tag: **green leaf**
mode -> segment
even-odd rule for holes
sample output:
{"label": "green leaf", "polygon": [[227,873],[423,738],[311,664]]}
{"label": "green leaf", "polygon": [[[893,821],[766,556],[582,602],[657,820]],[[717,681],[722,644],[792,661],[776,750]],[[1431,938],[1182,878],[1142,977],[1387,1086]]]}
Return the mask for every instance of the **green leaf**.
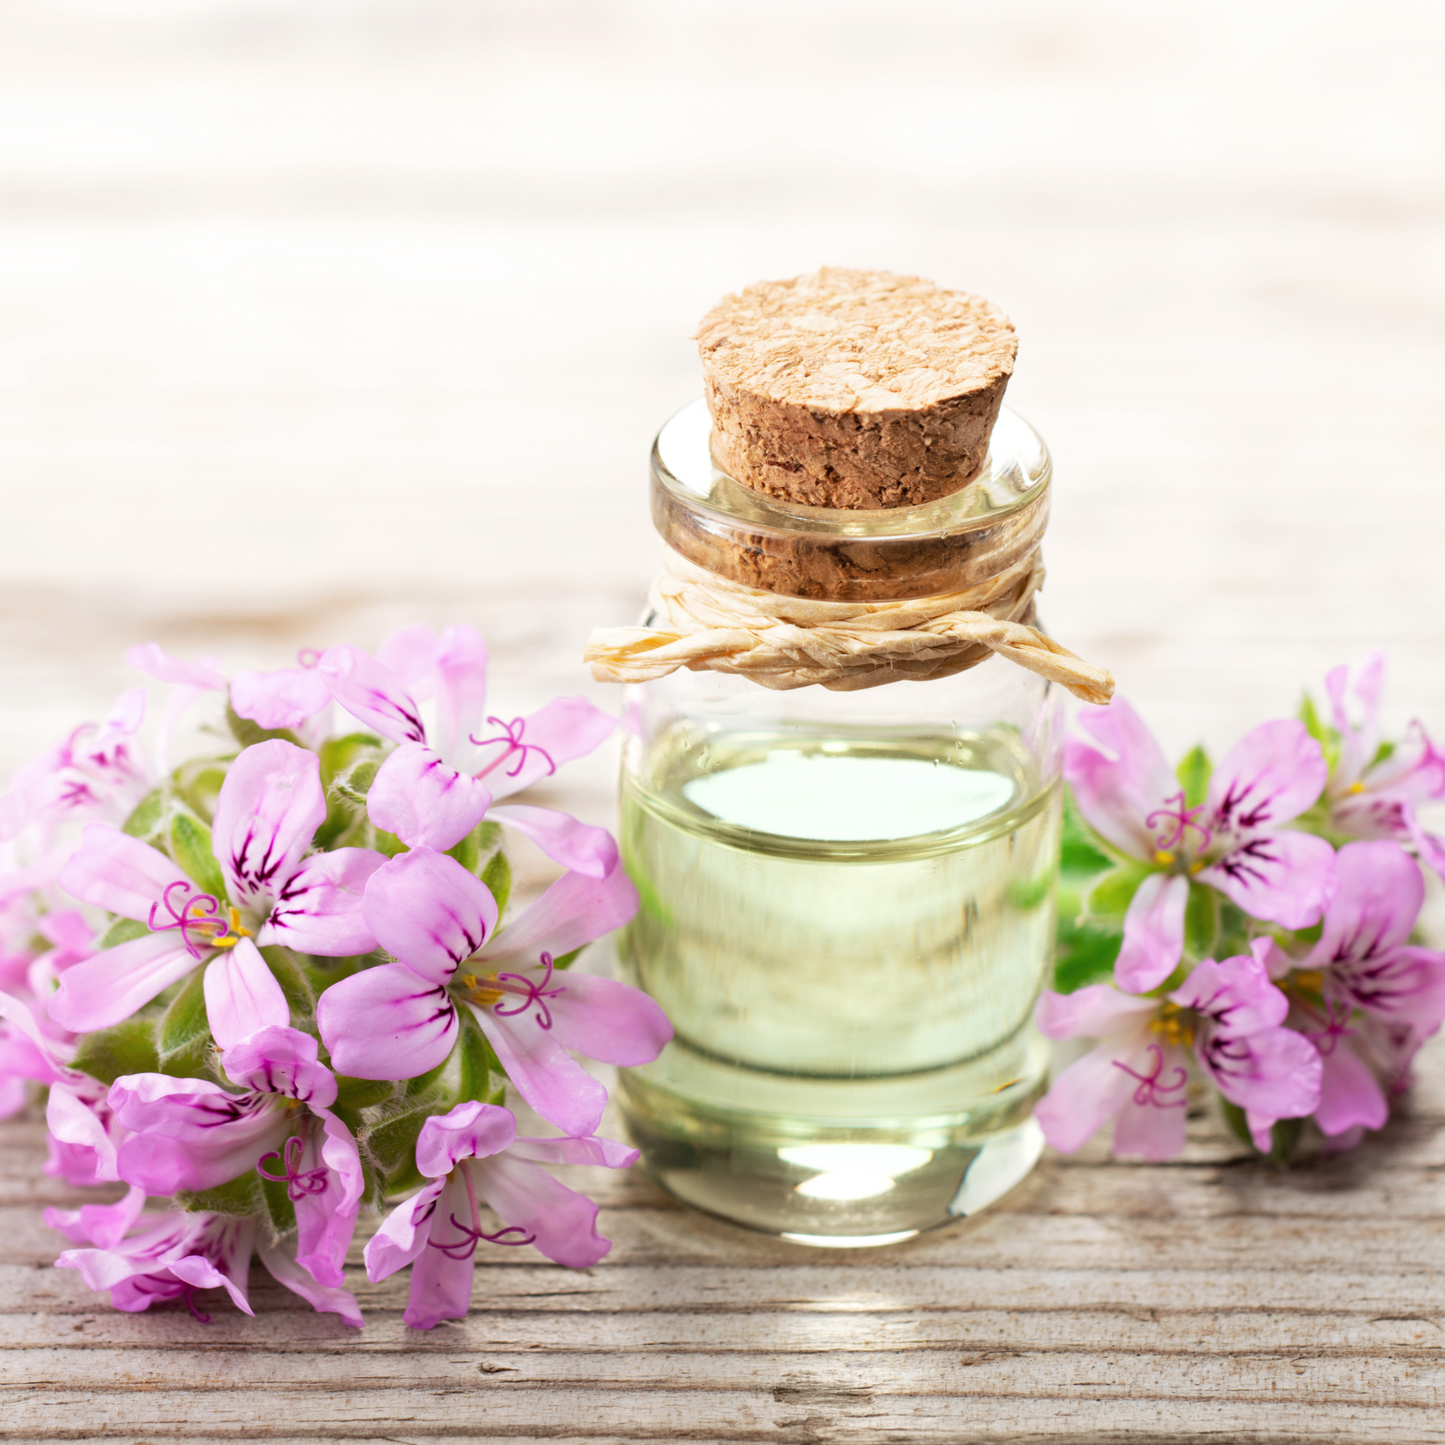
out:
{"label": "green leaf", "polygon": [[1058,993],[1071,993],[1088,984],[1109,980],[1122,942],[1122,931],[1090,922],[1075,924],[1061,920],[1054,969],[1054,988]]}
{"label": "green leaf", "polygon": [[502,847],[503,834],[501,824],[483,819],[471,832],[447,852],[469,871],[480,876],[487,865]]}
{"label": "green leaf", "polygon": [[319,753],[322,787],[329,787],[336,776],[354,763],[360,755],[368,751],[374,752],[379,756],[383,748],[383,740],[377,735],[365,732],[356,732],[328,739],[321,747]]}
{"label": "green leaf", "polygon": [[155,1044],[153,1016],[136,1016],[114,1027],[84,1035],[80,1040],[73,1062],[74,1067],[107,1085],[113,1084],[117,1078],[132,1074],[158,1071],[159,1061]]}
{"label": "green leaf", "polygon": [[1212,956],[1218,941],[1220,925],[1219,897],[1211,888],[1191,884],[1185,914],[1184,946],[1187,954],[1196,961]]}
{"label": "green leaf", "polygon": [[197,758],[189,760],[174,770],[171,780],[177,794],[207,825],[212,820],[227,770],[227,760],[212,758]]}
{"label": "green leaf", "polygon": [[1309,735],[1318,742],[1331,772],[1333,772],[1339,756],[1341,739],[1339,732],[1321,719],[1311,695],[1304,693],[1298,713],[1299,719],[1304,724]]}
{"label": "green leaf", "polygon": [[1031,911],[1045,904],[1052,895],[1055,881],[1055,870],[1050,866],[1031,878],[1012,880],[1008,887],[1008,903],[1018,911]]}
{"label": "green leaf", "polygon": [[499,1104],[505,1100],[506,1076],[493,1049],[469,1011],[462,1011],[460,1022],[459,1052],[460,1066],[460,1100],[477,1100],[484,1103]]}
{"label": "green leaf", "polygon": [[1254,1152],[1258,1153],[1249,1129],[1244,1109],[1221,1096],[1219,1102],[1223,1118],[1235,1137]]}
{"label": "green leaf", "polygon": [[[173,1054],[201,1036],[209,1037],[209,1028],[204,993],[204,969],[197,969],[191,974],[164,1013],[155,1028],[155,1041],[158,1054],[163,1066],[167,1055]],[[170,1072],[163,1067],[161,1072]]]}
{"label": "green leaf", "polygon": [[173,805],[169,816],[167,833],[171,856],[177,865],[196,883],[203,893],[213,895],[224,908],[227,898],[223,876],[211,849],[211,831],[195,814],[182,806]]}
{"label": "green leaf", "polygon": [[394,834],[372,826],[369,830],[370,846],[388,858],[393,858],[408,850],[407,846],[398,839]]}
{"label": "green leaf", "polygon": [[265,1207],[261,1189],[261,1179],[252,1168],[226,1183],[204,1191],[177,1191],[176,1198],[187,1211],[207,1211],[236,1216],[250,1216]]}
{"label": "green leaf", "polygon": [[1122,918],[1140,885],[1154,871],[1143,864],[1130,863],[1112,868],[1096,881],[1085,897],[1084,910],[1088,918]]}
{"label": "green leaf", "polygon": [[146,842],[151,842],[159,836],[162,830],[165,810],[166,796],[163,788],[157,787],[145,795],[122,825],[121,832]]}
{"label": "green leaf", "polygon": [[499,848],[491,857],[480,872],[480,879],[490,891],[496,901],[499,920],[504,914],[512,891],[513,877],[510,864],[505,852]]}
{"label": "green leaf", "polygon": [[553,960],[553,967],[555,971],[564,971],[572,966],[584,950],[587,945],[584,945],[560,957]]}
{"label": "green leaf", "polygon": [[1397,745],[1393,740],[1385,740],[1380,743],[1374,756],[1367,767],[1366,771],[1389,759],[1395,752]]}
{"label": "green leaf", "polygon": [[1112,867],[1113,861],[1101,848],[1079,813],[1071,791],[1067,791],[1063,816],[1060,861],[1060,868],[1064,873],[1091,875]]}
{"label": "green leaf", "polygon": [[1179,763],[1176,773],[1184,792],[1185,807],[1192,809],[1205,801],[1212,772],[1212,762],[1202,745],[1196,745]]}
{"label": "green leaf", "polygon": [[[1305,1120],[1301,1118],[1277,1120],[1271,1130],[1271,1148],[1263,1156],[1280,1169],[1287,1168],[1301,1136]],[[1256,1154],[1260,1153],[1249,1129],[1245,1110],[1221,1096],[1219,1100],[1223,1117],[1233,1133]]]}
{"label": "green leaf", "polygon": [[228,697],[226,707],[226,719],[229,730],[243,749],[261,742],[278,739],[300,746],[304,746],[295,732],[289,729],[265,729],[249,719],[243,719],[234,710]]}
{"label": "green leaf", "polygon": [[[257,1193],[264,1206],[264,1212],[269,1218],[272,1236],[284,1235],[296,1228],[297,1223],[293,1204],[289,1197],[289,1184],[283,1181],[267,1179],[257,1174],[259,1188]],[[266,1167],[276,1173],[278,1161],[268,1161]],[[280,1147],[284,1159],[285,1143]]]}
{"label": "green leaf", "polygon": [[101,952],[145,936],[151,931],[143,921],[120,918],[112,923],[96,945],[97,952]]}
{"label": "green leaf", "polygon": [[283,945],[266,945],[259,950],[262,956],[281,988],[294,1019],[306,1019],[315,1015],[316,997],[301,958]]}

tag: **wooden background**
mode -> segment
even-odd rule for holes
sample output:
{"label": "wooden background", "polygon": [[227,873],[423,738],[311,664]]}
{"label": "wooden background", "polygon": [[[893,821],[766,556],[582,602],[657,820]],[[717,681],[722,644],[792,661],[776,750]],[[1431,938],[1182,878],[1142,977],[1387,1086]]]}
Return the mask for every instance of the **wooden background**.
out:
{"label": "wooden background", "polygon": [[[6,0],[0,17],[0,765],[27,758],[127,685],[123,646],[146,638],[237,666],[284,663],[300,645],[374,641],[399,622],[471,620],[489,635],[504,707],[587,686],[576,656],[590,626],[633,619],[654,557],[642,476],[652,431],[699,389],[689,332],[722,291],[829,262],[913,271],[988,294],[1014,316],[1023,344],[1009,400],[1050,439],[1059,470],[1045,613],[1064,642],[1111,667],[1172,748],[1228,742],[1371,645],[1391,653],[1390,723],[1418,714],[1445,733],[1445,422],[1445,91],[1438,78],[1445,14],[1437,4],[899,0]],[[613,1256],[580,1276],[512,1252],[481,1269],[469,1321],[417,1336],[400,1325],[402,1285],[357,1286],[372,1324],[360,1337],[254,1276],[258,1317],[118,1314],[49,1262],[58,1246],[38,1208],[68,1196],[38,1175],[42,1136],[34,1120],[0,1125],[0,1436],[17,1439],[556,1439],[570,1441],[1445,1440],[1445,1248],[1441,1236],[1445,1063],[1435,1047],[1411,1112],[1355,1155],[1280,1177],[1248,1161],[1201,1119],[1185,1161],[1161,1168],[1053,1158],[996,1213],[909,1246],[876,1252],[804,1252],[726,1229],[671,1205],[639,1177],[598,1181]],[[549,798],[606,821],[613,765],[604,757],[567,773]]]}

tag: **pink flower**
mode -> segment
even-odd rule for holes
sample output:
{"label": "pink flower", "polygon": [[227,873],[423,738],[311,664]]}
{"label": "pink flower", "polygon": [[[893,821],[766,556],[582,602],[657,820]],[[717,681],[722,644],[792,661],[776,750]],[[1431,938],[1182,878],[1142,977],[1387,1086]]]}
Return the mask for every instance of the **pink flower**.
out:
{"label": "pink flower", "polygon": [[29,826],[38,825],[48,831],[70,820],[123,822],[152,785],[153,772],[135,737],[145,716],[146,696],[143,687],[121,693],[105,725],[83,724],[53,750],[20,769],[0,802],[0,839],[14,839]]}
{"label": "pink flower", "polygon": [[1371,1064],[1381,1067],[1388,1078],[1405,1074],[1409,1057],[1445,1021],[1445,953],[1409,944],[1424,897],[1423,879],[1415,861],[1394,841],[1350,842],[1337,853],[1338,890],[1327,909],[1318,942],[1295,965],[1286,985],[1294,1001],[1293,1022],[1317,1045],[1323,1061],[1322,1094],[1315,1120],[1326,1135],[1340,1135],[1358,1127],[1380,1129],[1388,1117],[1388,1102]]}
{"label": "pink flower", "polygon": [[[476,1252],[480,1242],[515,1246],[531,1244],[548,1257],[569,1267],[584,1268],[598,1262],[611,1247],[596,1231],[597,1205],[561,1184],[540,1165],[564,1163],[628,1168],[639,1155],[635,1149],[604,1138],[515,1138],[515,1118],[504,1108],[477,1102],[463,1102],[446,1114],[425,1121],[416,1148],[417,1169],[435,1181],[404,1201],[387,1217],[364,1251],[369,1279],[378,1282],[410,1263],[413,1267],[405,1324],[427,1330],[443,1319],[467,1316]],[[504,1228],[488,1233],[483,1229],[479,1204],[484,1201],[500,1216]]]}
{"label": "pink flower", "polygon": [[567,874],[494,938],[496,905],[487,887],[452,858],[420,847],[391,860],[368,884],[365,907],[368,924],[398,962],[364,970],[331,986],[318,1001],[318,1025],[338,1071],[371,1080],[415,1077],[446,1060],[458,1035],[458,1006],[469,1008],[521,1096],[547,1120],[573,1136],[592,1134],[605,1107],[607,1092],[574,1061],[567,1050],[626,1067],[652,1061],[671,1037],[671,1028],[658,1005],[638,990],[610,979],[554,970],[552,962],[629,920],[637,909],[636,891],[618,865],[602,880]]}
{"label": "pink flower", "polygon": [[1282,1025],[1290,1005],[1285,995],[1271,984],[1259,956],[1235,956],[1218,962],[1206,959],[1165,999],[1133,996],[1107,984],[1089,986],[1068,995],[1044,993],[1036,1014],[1040,1029],[1051,1038],[1098,1037],[1100,1045],[1064,1070],[1034,1112],[1050,1144],[1063,1152],[1073,1152],[1113,1117],[1115,1153],[1159,1161],[1175,1157],[1183,1149],[1188,1062],[1191,1056],[1224,1097],[1245,1110],[1257,1145],[1266,1150],[1274,1121],[1312,1114],[1320,1099],[1322,1065],[1311,1042]]}
{"label": "pink flower", "polygon": [[[480,637],[470,627],[456,626],[437,637],[428,628],[411,628],[390,638],[379,660],[351,646],[335,646],[322,656],[318,669],[338,703],[358,720],[398,745],[379,768],[368,795],[368,814],[377,826],[393,833],[409,846],[445,850],[455,845],[486,816],[531,837],[545,853],[568,868],[600,879],[616,861],[615,845],[605,829],[590,827],[556,810],[523,805],[493,806],[494,802],[554,773],[559,765],[591,752],[615,730],[615,720],[580,697],[557,699],[531,715],[510,720],[484,716],[487,654]],[[437,715],[435,746],[422,719],[416,695],[435,698]]]}
{"label": "pink flower", "polygon": [[1215,888],[1251,916],[1295,930],[1317,922],[1333,890],[1333,850],[1324,839],[1282,826],[1312,805],[1324,786],[1328,770],[1320,747],[1299,722],[1267,722],[1240,741],[1213,773],[1205,802],[1192,808],[1152,735],[1128,703],[1116,698],[1108,708],[1084,707],[1079,724],[1091,737],[1066,742],[1064,771],[1084,818],[1113,848],[1153,869],[1139,886],[1128,909],[1114,976],[1123,990],[1143,993],[1163,983],[1182,960],[1186,908],[1191,881]]}
{"label": "pink flower", "polygon": [[26,1000],[6,992],[0,992],[0,1119],[11,1116],[24,1106],[28,1098],[27,1084],[36,1083],[52,1088],[67,1081],[85,1077],[74,1073],[66,1066],[74,1051],[72,1046],[49,1036],[36,1007]]}
{"label": "pink flower", "polygon": [[[1335,725],[1341,735],[1341,751],[1326,791],[1329,807],[1329,826],[1337,833],[1356,839],[1394,839],[1414,846],[1422,861],[1445,877],[1445,843],[1424,831],[1416,812],[1417,803],[1445,798],[1445,755],[1436,750],[1421,724],[1412,720],[1401,743],[1377,762],[1382,742],[1378,714],[1384,667],[1383,653],[1370,653],[1355,670],[1341,665],[1326,675],[1326,686]],[[1364,713],[1358,729],[1350,723],[1346,703],[1350,692]]]}
{"label": "pink flower", "polygon": [[142,1311],[156,1303],[182,1298],[193,1315],[206,1324],[211,1318],[198,1308],[193,1295],[200,1289],[224,1288],[238,1308],[250,1315],[247,1284],[253,1246],[272,1277],[322,1311],[337,1313],[349,1325],[360,1329],[364,1323],[354,1296],[344,1288],[321,1286],[294,1259],[294,1242],[259,1243],[254,1219],[203,1212],[172,1214],[129,1235],[138,1217],[139,1204],[132,1209],[129,1200],[109,1210],[89,1205],[75,1212],[47,1209],[45,1222],[76,1242],[97,1247],[66,1250],[56,1259],[57,1267],[78,1269],[90,1289],[110,1291],[113,1306],[124,1311]]}
{"label": "pink flower", "polygon": [[[347,1126],[330,1111],[338,1090],[333,1073],[319,1062],[315,1038],[274,1022],[227,1046],[221,1056],[223,1072],[242,1092],[232,1092],[206,1080],[149,1073],[119,1077],[107,1096],[118,1121],[133,1132],[118,1151],[117,1171],[122,1179],[155,1195],[211,1189],[251,1170],[286,1184],[298,1224],[298,1263],[323,1286],[339,1286],[364,1187],[358,1148]],[[213,1035],[224,1038],[232,1032],[211,1008]]]}
{"label": "pink flower", "polygon": [[228,897],[202,892],[165,854],[112,828],[91,824],[61,877],[62,885],[77,898],[120,916],[147,923],[150,932],[67,969],[49,1003],[50,1018],[73,1032],[91,1031],[119,1024],[172,983],[221,958],[223,971],[249,979],[248,987],[264,987],[265,964],[249,941],[283,944],[304,953],[341,957],[366,952],[376,946],[361,913],[363,885],[384,859],[370,850],[351,848],[307,855],[313,835],[326,813],[316,754],[274,739],[243,750],[231,766],[220,793],[212,828],[212,850],[226,883]]}

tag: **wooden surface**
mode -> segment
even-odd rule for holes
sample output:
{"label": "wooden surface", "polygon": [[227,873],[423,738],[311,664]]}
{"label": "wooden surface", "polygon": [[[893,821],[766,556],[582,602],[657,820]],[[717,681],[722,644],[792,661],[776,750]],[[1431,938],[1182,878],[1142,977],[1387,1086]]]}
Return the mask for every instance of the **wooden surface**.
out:
{"label": "wooden surface", "polygon": [[[633,619],[654,558],[641,479],[652,431],[699,388],[690,330],[724,290],[827,263],[911,270],[994,298],[1018,324],[1023,346],[1008,400],[1048,437],[1059,466],[1045,613],[1065,643],[1108,665],[1175,750],[1202,736],[1217,749],[1367,646],[1391,652],[1390,724],[1417,713],[1445,733],[1445,265],[1445,96],[1436,74],[1445,21],[1438,4],[1088,3],[812,0],[32,0],[0,9],[0,758],[7,769],[104,707],[127,678],[120,650],[144,638],[240,666],[283,663],[300,645],[374,641],[399,622],[471,620],[488,633],[503,707],[587,686],[576,658],[589,626]],[[1412,1112],[1355,1155],[1282,1176],[1245,1160],[1201,1119],[1186,1162],[1161,1168],[1052,1158],[995,1213],[900,1249],[822,1254],[768,1243],[677,1209],[639,1177],[597,1181],[614,1255],[581,1276],[511,1252],[481,1270],[470,1320],[419,1337],[400,1325],[401,1283],[357,1287],[371,1323],[362,1336],[302,1309],[255,1270],[255,1322],[219,1308],[210,1327],[172,1309],[125,1317],[48,1263],[61,1242],[41,1226],[40,1130],[33,1119],[0,1127],[0,1438],[151,1440],[237,1438],[886,1441],[1445,1440],[1445,1248],[1441,1235],[1445,1068],[1437,1045]],[[547,798],[603,822],[611,810],[610,759],[567,772]]]}

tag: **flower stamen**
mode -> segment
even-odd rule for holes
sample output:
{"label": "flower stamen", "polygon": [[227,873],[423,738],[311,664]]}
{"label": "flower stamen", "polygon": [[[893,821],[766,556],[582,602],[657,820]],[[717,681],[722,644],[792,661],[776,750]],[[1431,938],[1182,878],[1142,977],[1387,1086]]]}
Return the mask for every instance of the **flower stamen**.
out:
{"label": "flower stamen", "polygon": [[[185,880],[175,880],[164,889],[162,905],[152,904],[147,921],[148,927],[154,932],[180,929],[184,944],[194,958],[200,959],[206,946],[233,946],[237,939],[228,944],[221,943],[230,933],[231,925],[218,919],[221,904],[214,895],[202,893],[184,899],[178,912],[172,894],[177,888],[189,895],[193,885]],[[156,922],[157,906],[164,906],[172,921],[164,923]],[[239,927],[239,916],[233,908],[230,915]],[[203,941],[198,945],[191,935],[193,929]]]}
{"label": "flower stamen", "polygon": [[[262,1156],[256,1166],[256,1171],[262,1178],[272,1182],[287,1184],[287,1196],[293,1203],[323,1193],[327,1186],[327,1170],[324,1165],[307,1171],[300,1171],[300,1159],[305,1146],[301,1137],[293,1135],[286,1140],[284,1161],[280,1151],[272,1151]],[[285,1172],[279,1175],[271,1173],[262,1167],[269,1159],[281,1160]]]}
{"label": "flower stamen", "polygon": [[487,722],[503,729],[501,736],[481,739],[469,735],[469,740],[479,748],[500,743],[506,745],[503,753],[475,775],[479,779],[483,778],[509,759],[515,753],[519,754],[515,765],[507,770],[507,776],[515,778],[519,775],[526,762],[527,753],[537,751],[546,761],[549,777],[557,772],[556,765],[549,752],[539,745],[522,741],[527,719],[519,717],[508,723],[500,718],[489,716]]}
{"label": "flower stamen", "polygon": [[[1205,803],[1192,808],[1185,807],[1185,794],[1182,790],[1166,800],[1166,806],[1149,813],[1145,819],[1146,827],[1156,827],[1156,819],[1165,819],[1174,826],[1166,831],[1162,831],[1156,841],[1156,862],[1161,866],[1169,866],[1160,859],[1185,844],[1188,832],[1192,829],[1199,837],[1197,848],[1200,852],[1208,848],[1212,839],[1211,830],[1196,820],[1205,807]],[[1173,856],[1168,856],[1168,863],[1174,862]]]}
{"label": "flower stamen", "polygon": [[1163,1050],[1158,1043],[1151,1043],[1147,1050],[1155,1057],[1152,1071],[1147,1075],[1141,1074],[1118,1060],[1110,1061],[1118,1068],[1137,1081],[1138,1085],[1133,1094],[1133,1102],[1140,1107],[1152,1106],[1160,1108],[1185,1107],[1188,1101],[1184,1098],[1170,1099],[1161,1097],[1184,1089],[1187,1083],[1187,1071],[1181,1066],[1175,1066],[1173,1073],[1175,1077],[1172,1082],[1163,1082],[1164,1066]]}
{"label": "flower stamen", "polygon": [[552,955],[545,951],[540,954],[540,961],[547,969],[540,983],[520,974],[506,973],[495,975],[495,984],[504,986],[504,992],[525,994],[521,1002],[513,1008],[502,1008],[498,1002],[493,1012],[500,1017],[522,1014],[535,1003],[538,1009],[536,1021],[543,1030],[551,1030],[553,1023],[550,1011],[545,1001],[567,991],[564,985],[550,990],[546,986],[552,979],[554,963]]}

